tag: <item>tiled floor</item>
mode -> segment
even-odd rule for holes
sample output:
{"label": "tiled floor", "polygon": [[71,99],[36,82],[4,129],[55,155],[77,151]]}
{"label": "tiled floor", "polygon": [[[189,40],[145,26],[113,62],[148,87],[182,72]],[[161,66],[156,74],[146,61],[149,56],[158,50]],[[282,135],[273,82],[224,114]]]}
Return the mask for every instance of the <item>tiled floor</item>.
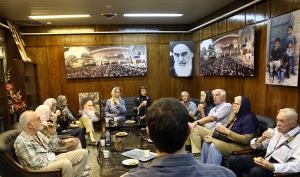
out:
{"label": "tiled floor", "polygon": [[[98,156],[97,146],[89,145],[87,146],[87,150],[89,150],[89,157],[88,164],[91,168],[90,175],[90,177],[100,177],[100,167],[97,161],[97,154]],[[96,133],[96,138],[99,139],[100,135],[99,133]]]}
{"label": "tiled floor", "polygon": [[89,157],[88,164],[90,165],[91,169],[90,173],[90,177],[100,177],[100,167],[98,163],[97,162],[97,156],[98,154],[97,150],[97,146],[94,146],[88,145],[87,149],[89,150]]}

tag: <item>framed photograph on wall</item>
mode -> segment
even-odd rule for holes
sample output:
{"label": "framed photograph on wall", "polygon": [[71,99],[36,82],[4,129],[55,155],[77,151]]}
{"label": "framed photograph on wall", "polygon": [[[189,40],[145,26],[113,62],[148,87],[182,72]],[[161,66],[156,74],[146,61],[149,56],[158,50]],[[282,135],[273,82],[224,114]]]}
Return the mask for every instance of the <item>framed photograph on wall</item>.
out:
{"label": "framed photograph on wall", "polygon": [[194,49],[194,45],[193,41],[171,41],[170,44],[170,56],[169,60],[170,66],[170,72],[172,76],[179,77],[189,77],[193,76],[193,69]]}
{"label": "framed photograph on wall", "polygon": [[298,87],[299,50],[299,45],[297,41],[300,37],[300,27],[299,29],[300,21],[300,10],[269,19],[268,22],[268,32],[266,60],[266,72],[265,83],[267,84],[274,85],[291,86]]}
{"label": "framed photograph on wall", "polygon": [[0,59],[5,59],[5,46],[4,35],[4,31],[3,33],[0,29]]}
{"label": "framed photograph on wall", "polygon": [[90,100],[91,101],[93,102],[93,105],[95,109],[95,112],[98,114],[100,114],[100,101],[99,92],[81,92],[83,93],[79,93],[79,108],[81,112],[83,109],[84,104],[86,104],[86,102]]}
{"label": "framed photograph on wall", "polygon": [[65,67],[67,79],[94,78],[107,77],[114,77],[137,76],[144,76],[147,72],[147,54],[146,45],[123,45],[121,46],[118,45],[114,46],[100,46],[78,47],[64,47]]}
{"label": "framed photograph on wall", "polygon": [[31,60],[28,56],[25,49],[25,43],[22,38],[21,34],[17,26],[9,21],[7,19],[7,23],[14,39],[19,52],[23,61],[27,62],[31,62]]}
{"label": "framed photograph on wall", "polygon": [[249,26],[242,29],[231,32],[209,39],[205,40],[200,43],[200,74],[206,76],[214,75],[223,76],[254,76],[254,28],[253,26]]}

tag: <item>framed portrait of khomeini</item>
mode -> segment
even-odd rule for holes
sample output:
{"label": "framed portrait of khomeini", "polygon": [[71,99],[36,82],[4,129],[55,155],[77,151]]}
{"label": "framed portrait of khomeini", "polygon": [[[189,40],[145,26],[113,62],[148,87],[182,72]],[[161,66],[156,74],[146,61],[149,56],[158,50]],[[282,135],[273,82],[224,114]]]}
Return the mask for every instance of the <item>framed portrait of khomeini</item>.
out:
{"label": "framed portrait of khomeini", "polygon": [[82,112],[84,104],[88,101],[92,101],[94,109],[94,110],[98,115],[100,112],[100,101],[99,92],[82,92],[78,94],[79,96],[79,108]]}
{"label": "framed portrait of khomeini", "polygon": [[193,65],[194,53],[193,48],[194,50],[194,45],[193,41],[171,41],[170,44],[170,55],[169,59],[170,67],[170,72],[172,76],[179,77],[189,77],[193,76]]}

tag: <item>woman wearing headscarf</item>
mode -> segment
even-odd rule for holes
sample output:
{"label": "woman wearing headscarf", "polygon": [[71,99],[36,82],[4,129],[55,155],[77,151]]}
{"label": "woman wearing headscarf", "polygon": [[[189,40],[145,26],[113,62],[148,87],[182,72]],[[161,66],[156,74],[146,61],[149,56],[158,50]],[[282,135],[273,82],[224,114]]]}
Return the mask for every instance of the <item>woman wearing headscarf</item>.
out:
{"label": "woman wearing headscarf", "polygon": [[[41,105],[37,107],[35,111],[40,117],[43,127],[44,128],[40,131],[46,136],[49,137],[50,135],[50,129],[56,129],[56,125],[52,123],[50,124],[46,122],[51,122],[50,115],[51,117],[51,111],[49,106],[45,105]],[[74,137],[70,138],[62,139],[61,140],[59,143],[59,149],[65,149],[70,151],[73,150],[80,148],[81,148],[80,140],[78,138]]]}
{"label": "woman wearing headscarf", "polygon": [[[78,123],[73,115],[69,109],[67,99],[65,95],[59,95],[57,98],[57,109],[61,111],[62,115],[57,119],[58,123],[62,128],[63,129],[78,127],[77,123],[82,125],[85,129],[86,134],[87,132],[89,136],[89,138],[91,143],[95,143],[96,141],[94,137],[94,129],[92,121],[88,117],[84,116],[82,116],[79,120],[80,123]],[[84,137],[85,133],[81,133],[83,134],[84,141],[86,145],[85,137],[84,139]],[[83,132],[84,130],[84,129],[80,128]],[[85,146],[83,145],[82,145],[83,147]]]}
{"label": "woman wearing headscarf", "polygon": [[118,119],[125,120],[125,113],[126,111],[125,102],[121,97],[121,91],[120,87],[114,87],[111,92],[111,98],[107,100],[106,105],[104,111],[106,120],[112,118],[117,117]]}
{"label": "woman wearing headscarf", "polygon": [[[48,99],[43,103],[49,105],[51,110],[52,114],[53,114],[54,111],[59,112],[60,112],[60,114],[57,118],[57,130],[58,134],[62,135],[69,134],[72,136],[79,138],[82,146],[83,148],[87,148],[86,147],[85,133],[83,129],[76,125],[72,126],[70,126],[71,121],[68,120],[65,115],[65,110],[63,110],[58,107],[59,103],[59,102],[52,98],[49,99]],[[52,104],[53,105],[49,104],[49,100],[52,100]],[[48,100],[48,104],[47,102]]]}
{"label": "woman wearing headscarf", "polygon": [[219,137],[212,135],[213,133],[211,130],[210,135],[205,135],[201,155],[201,162],[206,163],[212,164],[216,164],[220,165],[222,161],[222,156],[229,156],[231,152],[241,150],[249,147],[250,141],[253,137],[258,127],[258,122],[255,114],[251,112],[250,102],[247,97],[240,96],[235,97],[231,114],[225,126],[217,125],[215,131],[216,131],[224,135],[225,139],[221,138],[217,139]]}
{"label": "woman wearing headscarf", "polygon": [[49,107],[51,112],[50,115],[50,119],[56,126],[57,122],[57,117],[61,115],[61,112],[58,110],[56,110],[57,102],[54,98],[49,98],[45,100],[43,104],[44,105],[50,106]]}

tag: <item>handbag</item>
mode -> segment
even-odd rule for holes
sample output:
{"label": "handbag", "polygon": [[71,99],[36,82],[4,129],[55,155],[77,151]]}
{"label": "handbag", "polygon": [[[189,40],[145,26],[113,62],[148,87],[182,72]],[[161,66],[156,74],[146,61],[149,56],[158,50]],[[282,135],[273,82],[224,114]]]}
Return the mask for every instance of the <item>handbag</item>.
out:
{"label": "handbag", "polygon": [[226,142],[231,142],[231,141],[228,137],[228,135],[222,133],[217,131],[218,130],[214,130],[213,135],[212,133],[212,138],[213,138]]}

